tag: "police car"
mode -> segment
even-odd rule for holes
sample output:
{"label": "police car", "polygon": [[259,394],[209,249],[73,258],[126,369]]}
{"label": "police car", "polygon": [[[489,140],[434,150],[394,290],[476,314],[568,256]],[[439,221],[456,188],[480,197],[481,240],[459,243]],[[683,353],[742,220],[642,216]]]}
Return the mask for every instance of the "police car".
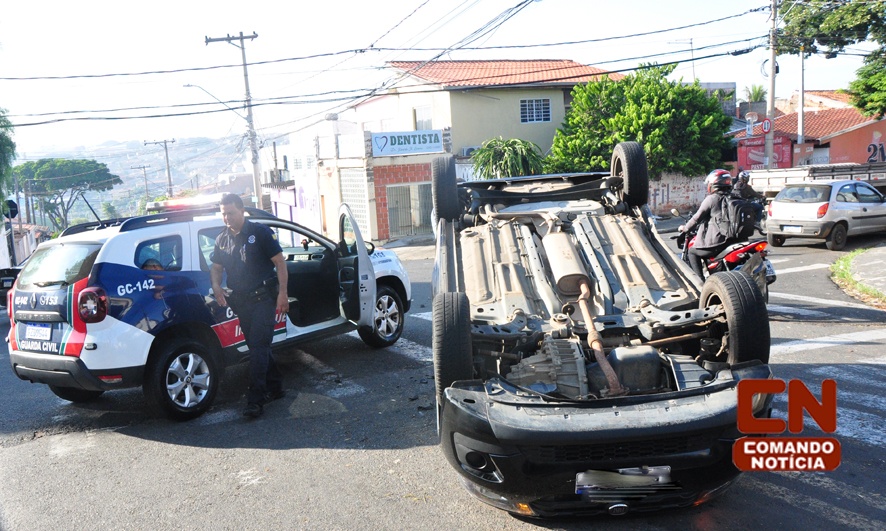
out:
{"label": "police car", "polygon": [[[212,406],[225,367],[246,359],[248,351],[236,314],[216,302],[210,284],[210,268],[215,239],[225,226],[216,208],[163,212],[110,223],[96,222],[69,227],[59,238],[41,244],[28,261],[6,298],[11,327],[7,340],[12,368],[18,378],[48,385],[55,395],[75,403],[92,400],[109,390],[141,386],[152,411],[180,420],[195,418]],[[248,207],[249,220],[271,227],[281,245],[289,275],[290,311],[278,316],[273,342],[274,348],[356,330],[364,342],[373,347],[387,347],[399,340],[411,302],[411,286],[406,272],[395,253],[365,243],[348,207],[342,205],[337,242],[310,229]],[[159,261],[161,269],[142,269],[147,261]]]}

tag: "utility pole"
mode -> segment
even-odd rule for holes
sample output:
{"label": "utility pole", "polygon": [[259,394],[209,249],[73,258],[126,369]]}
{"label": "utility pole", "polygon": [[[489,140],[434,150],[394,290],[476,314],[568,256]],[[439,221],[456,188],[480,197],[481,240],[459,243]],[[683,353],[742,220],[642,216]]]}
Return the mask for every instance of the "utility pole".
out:
{"label": "utility pole", "polygon": [[[805,47],[801,45],[800,50],[801,80],[799,98],[798,121],[798,136],[797,143],[801,145],[805,143],[804,118],[805,96]],[[801,160],[805,155],[805,149],[804,152],[800,154]]]}
{"label": "utility pole", "polygon": [[772,124],[768,133],[765,134],[765,164],[767,169],[773,168],[774,151],[773,148],[775,128],[775,90],[777,69],[776,60],[777,53],[776,49],[777,45],[777,0],[772,0],[771,5],[770,50],[770,87],[768,97],[768,104],[767,117]]}
{"label": "utility pole", "polygon": [[175,139],[167,140],[150,142],[146,141],[144,143],[145,145],[152,144],[163,144],[165,153],[166,165],[167,187],[167,197],[172,199],[173,193],[171,175],[168,154],[168,143],[174,143]]}
{"label": "utility pole", "polygon": [[[245,86],[245,102],[247,114],[246,119],[251,151],[251,159],[253,167],[253,184],[255,203],[256,207],[262,209],[261,192],[261,187],[258,146],[254,125],[250,92],[248,78],[248,72],[245,51],[245,39],[254,39],[258,37],[257,33],[253,32],[253,34],[244,36],[243,32],[239,32],[239,36],[231,36],[229,33],[226,37],[218,38],[213,38],[205,37],[205,44],[207,45],[212,42],[227,42],[241,49]],[[233,42],[239,40],[239,45]]]}
{"label": "utility pole", "polygon": [[148,201],[149,200],[148,191],[148,187],[146,173],[146,169],[150,167],[150,165],[143,165],[139,166],[131,166],[131,169],[141,169],[143,170],[144,178],[145,196],[145,200]]}

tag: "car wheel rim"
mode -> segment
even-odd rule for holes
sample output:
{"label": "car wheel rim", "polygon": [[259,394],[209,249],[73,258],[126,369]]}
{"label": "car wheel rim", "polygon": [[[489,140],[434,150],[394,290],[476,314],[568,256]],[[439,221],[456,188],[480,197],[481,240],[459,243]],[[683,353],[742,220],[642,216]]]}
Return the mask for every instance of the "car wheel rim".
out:
{"label": "car wheel rim", "polygon": [[202,357],[195,353],[183,353],[175,358],[169,366],[166,372],[166,387],[169,398],[174,404],[182,408],[192,408],[199,404],[205,398],[209,391],[211,376],[208,364]]}
{"label": "car wheel rim", "polygon": [[383,338],[388,338],[394,335],[398,329],[401,321],[401,313],[395,300],[387,294],[378,299],[376,306],[375,322],[377,334]]}

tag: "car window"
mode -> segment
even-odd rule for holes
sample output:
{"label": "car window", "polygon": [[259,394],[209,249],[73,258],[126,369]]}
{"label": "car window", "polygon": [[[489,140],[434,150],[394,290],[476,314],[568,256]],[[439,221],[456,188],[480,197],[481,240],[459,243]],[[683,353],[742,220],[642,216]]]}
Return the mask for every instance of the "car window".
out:
{"label": "car window", "polygon": [[223,226],[214,227],[200,230],[197,237],[200,251],[200,267],[202,271],[209,271],[211,264],[211,256],[214,250],[216,238],[224,228]]}
{"label": "car window", "polygon": [[831,185],[810,185],[806,186],[794,186],[786,187],[776,196],[775,200],[804,203],[812,203],[829,201],[831,190]]}
{"label": "car window", "polygon": [[868,185],[861,183],[856,183],[856,190],[859,202],[868,203],[877,203],[882,202],[882,196],[878,192]]}
{"label": "car window", "polygon": [[835,198],[837,202],[850,203],[857,203],[859,200],[856,194],[855,188],[855,184],[846,184],[841,187],[837,193]]}
{"label": "car window", "polygon": [[182,264],[182,238],[178,235],[156,238],[142,242],[137,246],[134,256],[134,263],[136,267],[143,268],[148,263],[158,262],[160,267],[165,270],[172,271],[176,271],[181,270]]}
{"label": "car window", "polygon": [[356,246],[356,233],[353,228],[349,216],[341,216],[341,224],[342,250],[343,254],[348,255],[353,255],[357,253]]}
{"label": "car window", "polygon": [[43,286],[51,284],[62,285],[70,285],[88,276],[91,270],[101,246],[99,243],[65,243],[38,248],[28,260],[19,277],[19,288],[29,289],[32,284]]}

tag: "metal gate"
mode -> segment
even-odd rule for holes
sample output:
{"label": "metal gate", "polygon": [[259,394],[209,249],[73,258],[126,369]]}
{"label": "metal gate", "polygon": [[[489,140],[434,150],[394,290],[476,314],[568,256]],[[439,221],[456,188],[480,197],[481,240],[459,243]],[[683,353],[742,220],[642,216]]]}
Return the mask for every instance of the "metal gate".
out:
{"label": "metal gate", "polygon": [[362,233],[364,239],[368,242],[371,238],[371,229],[369,213],[368,184],[365,170],[360,169],[340,169],[341,192],[342,202],[347,204],[350,208]]}
{"label": "metal gate", "polygon": [[389,230],[391,238],[432,233],[431,220],[432,200],[430,183],[418,184],[392,185],[386,188],[389,223]]}

